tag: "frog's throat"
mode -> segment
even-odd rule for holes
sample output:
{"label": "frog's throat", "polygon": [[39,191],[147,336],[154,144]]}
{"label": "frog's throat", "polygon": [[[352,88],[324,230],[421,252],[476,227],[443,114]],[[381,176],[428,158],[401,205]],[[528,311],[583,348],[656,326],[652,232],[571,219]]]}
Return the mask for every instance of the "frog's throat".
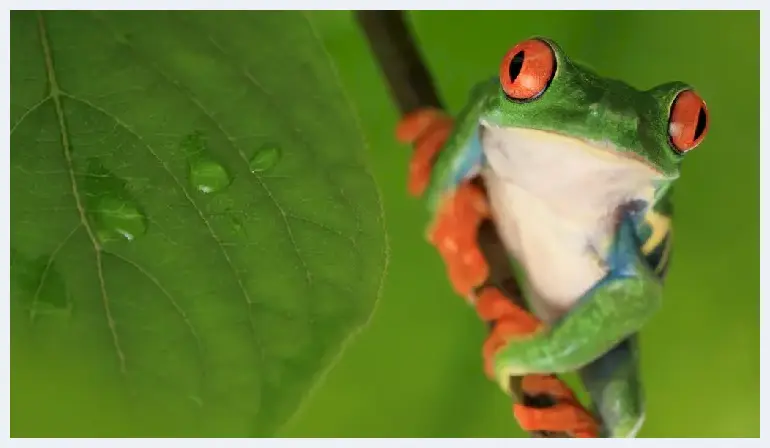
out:
{"label": "frog's throat", "polygon": [[594,212],[613,212],[626,203],[640,200],[648,204],[654,200],[654,193],[658,182],[665,179],[664,175],[640,157],[633,156],[609,146],[547,131],[519,128],[489,127],[482,124],[480,131],[482,146],[487,165],[502,180],[525,190],[542,199],[545,205],[557,206],[561,203],[574,211],[588,207]]}
{"label": "frog's throat", "polygon": [[615,160],[620,163],[624,163],[628,162],[641,165],[647,168],[650,172],[651,179],[662,180],[669,178],[660,170],[643,157],[632,151],[627,151],[621,150],[609,141],[602,141],[590,140],[564,134],[554,131],[512,127],[508,128],[498,126],[482,119],[480,122],[481,128],[481,133],[491,130],[503,131],[507,130],[524,132],[531,135],[535,138],[542,140],[543,146],[548,146],[552,143],[556,143],[563,144],[567,142],[577,150],[598,158],[609,160]]}

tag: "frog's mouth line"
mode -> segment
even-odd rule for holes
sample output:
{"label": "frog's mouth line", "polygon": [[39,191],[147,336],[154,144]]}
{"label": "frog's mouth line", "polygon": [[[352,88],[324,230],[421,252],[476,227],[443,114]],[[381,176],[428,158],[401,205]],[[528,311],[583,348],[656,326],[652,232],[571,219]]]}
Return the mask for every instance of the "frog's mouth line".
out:
{"label": "frog's mouth line", "polygon": [[546,146],[549,140],[563,142],[567,140],[579,150],[581,150],[585,153],[607,160],[613,160],[622,163],[631,162],[635,164],[642,165],[651,171],[651,178],[657,180],[663,180],[670,177],[654,166],[647,160],[632,151],[625,151],[620,149],[608,141],[598,141],[585,139],[549,130],[542,130],[527,128],[508,128],[499,126],[491,123],[485,120],[480,120],[480,132],[490,129],[509,129],[523,131],[537,135],[537,138],[542,139]]}

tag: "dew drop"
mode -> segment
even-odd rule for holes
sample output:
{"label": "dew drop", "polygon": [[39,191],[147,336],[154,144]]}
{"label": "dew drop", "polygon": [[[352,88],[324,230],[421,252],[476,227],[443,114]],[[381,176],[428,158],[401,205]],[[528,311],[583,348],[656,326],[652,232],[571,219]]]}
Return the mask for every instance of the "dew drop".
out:
{"label": "dew drop", "polygon": [[127,241],[133,241],[139,236],[143,235],[147,230],[145,217],[134,203],[118,196],[104,195],[99,201],[97,210],[94,213],[99,224],[97,232],[101,240],[104,242],[116,239],[121,239]]}
{"label": "dew drop", "polygon": [[231,175],[225,167],[217,161],[207,144],[206,140],[201,133],[196,131],[189,135],[182,141],[181,146],[183,150],[187,155],[189,167],[189,179],[194,189],[204,194],[215,193],[223,190],[231,184],[232,180]]}
{"label": "dew drop", "polygon": [[257,150],[255,154],[252,157],[249,163],[250,169],[252,173],[258,173],[265,172],[273,168],[279,161],[281,157],[281,149],[278,145],[272,144],[264,146]]}
{"label": "dew drop", "polygon": [[86,205],[89,217],[94,226],[97,237],[102,243],[114,241],[133,241],[142,235],[146,233],[148,220],[138,203],[130,193],[130,189],[125,181],[116,176],[108,170],[96,159],[91,159],[85,184],[86,193]]}
{"label": "dew drop", "polygon": [[218,163],[208,158],[200,158],[190,162],[190,181],[195,189],[203,193],[214,193],[222,190],[228,186],[231,182],[230,176],[226,169]]}

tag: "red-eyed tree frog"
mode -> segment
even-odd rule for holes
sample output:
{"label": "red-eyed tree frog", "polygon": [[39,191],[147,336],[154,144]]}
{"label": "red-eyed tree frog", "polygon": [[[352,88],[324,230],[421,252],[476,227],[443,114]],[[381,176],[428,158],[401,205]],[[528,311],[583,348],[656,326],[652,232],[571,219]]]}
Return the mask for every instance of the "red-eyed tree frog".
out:
{"label": "red-eyed tree frog", "polygon": [[[397,131],[400,139],[416,143],[410,167],[410,190],[417,195],[423,195],[434,218],[428,237],[445,259],[451,282],[458,293],[476,301],[480,313],[500,318],[484,348],[487,371],[507,390],[510,376],[545,375],[578,371],[591,398],[594,414],[600,422],[602,437],[635,437],[644,420],[644,403],[639,371],[637,334],[661,305],[662,286],[671,253],[671,192],[683,158],[703,141],[710,125],[706,103],[691,86],[673,81],[642,92],[619,80],[607,79],[568,58],[555,42],[541,37],[520,42],[505,54],[496,77],[474,87],[469,101],[454,121],[435,110],[422,110],[406,116]],[[476,243],[479,222],[491,218],[509,255],[526,302],[537,319],[504,319],[520,313],[495,290],[479,290],[490,270]],[[543,410],[518,406],[517,418],[527,430],[549,429]]]}

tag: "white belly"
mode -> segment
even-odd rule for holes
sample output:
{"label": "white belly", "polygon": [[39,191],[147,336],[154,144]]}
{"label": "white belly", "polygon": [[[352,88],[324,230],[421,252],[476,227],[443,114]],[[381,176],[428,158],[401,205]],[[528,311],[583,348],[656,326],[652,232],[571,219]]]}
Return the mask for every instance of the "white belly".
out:
{"label": "white belly", "polygon": [[551,322],[564,314],[592,287],[607,274],[605,262],[606,245],[615,227],[615,211],[620,204],[632,199],[651,200],[651,171],[639,163],[586,148],[588,144],[566,137],[534,130],[487,128],[482,134],[482,144],[487,162],[481,173],[487,187],[494,218],[503,243],[525,271],[533,311],[543,320]]}
{"label": "white belly", "polygon": [[581,231],[562,222],[537,198],[522,188],[504,182],[489,170],[484,170],[483,174],[489,193],[491,205],[500,236],[507,249],[519,262],[527,274],[529,286],[533,297],[532,308],[539,318],[549,322],[559,317],[572,307],[581,296],[605,275],[606,271],[596,253],[588,246],[588,242]]}

